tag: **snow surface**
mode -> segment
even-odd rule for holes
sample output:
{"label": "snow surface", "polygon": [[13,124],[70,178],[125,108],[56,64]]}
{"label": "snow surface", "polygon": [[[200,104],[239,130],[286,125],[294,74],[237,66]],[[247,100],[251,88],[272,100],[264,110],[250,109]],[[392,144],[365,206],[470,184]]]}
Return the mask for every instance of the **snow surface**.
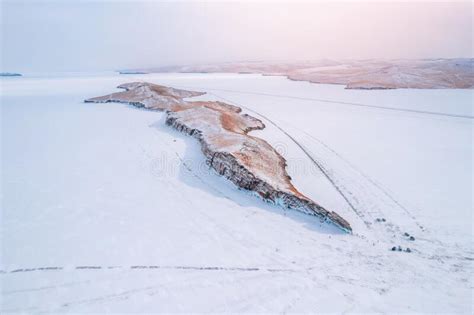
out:
{"label": "snow surface", "polygon": [[[319,85],[257,75],[209,74],[169,74],[133,75],[95,74],[76,76],[1,78],[2,148],[1,299],[0,312],[401,312],[472,312],[472,222],[472,119],[410,112],[404,109],[473,116],[472,90],[398,90],[376,91],[344,90],[342,86]],[[197,141],[164,125],[164,114],[113,103],[85,104],[83,99],[109,93],[119,84],[138,80],[209,93],[193,100],[219,100],[243,107],[245,112],[263,120],[268,128],[250,133],[269,141],[287,160],[292,182],[304,194],[347,219],[355,231],[351,236],[308,216],[266,204],[208,170]],[[390,251],[393,246],[409,247],[412,252]],[[366,107],[347,103],[397,108],[401,110]],[[310,160],[319,161],[330,180]],[[411,242],[405,231],[416,238]]]}

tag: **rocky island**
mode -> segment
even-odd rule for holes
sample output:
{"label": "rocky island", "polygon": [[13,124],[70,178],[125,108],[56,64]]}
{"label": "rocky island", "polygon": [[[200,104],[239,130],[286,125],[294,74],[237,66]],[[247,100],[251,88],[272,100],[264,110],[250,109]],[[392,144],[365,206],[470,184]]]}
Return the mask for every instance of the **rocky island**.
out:
{"label": "rocky island", "polygon": [[326,209],[301,193],[294,187],[286,170],[286,161],[272,146],[262,139],[249,135],[250,131],[266,128],[263,122],[256,118],[246,114],[242,114],[240,107],[217,101],[188,101],[183,99],[206,94],[201,92],[190,91],[141,82],[133,82],[118,86],[122,91],[103,96],[91,98],[84,101],[98,103],[113,102],[124,103],[152,110],[166,111],[166,124],[195,138],[200,142],[202,151],[206,158],[206,163],[219,174],[228,179],[240,188],[253,192],[259,197],[264,200],[290,209],[294,209],[320,218],[333,224],[346,232],[352,232],[350,224],[335,212]]}
{"label": "rocky island", "polygon": [[15,77],[22,76],[22,74],[18,73],[2,72],[0,73],[0,77]]}

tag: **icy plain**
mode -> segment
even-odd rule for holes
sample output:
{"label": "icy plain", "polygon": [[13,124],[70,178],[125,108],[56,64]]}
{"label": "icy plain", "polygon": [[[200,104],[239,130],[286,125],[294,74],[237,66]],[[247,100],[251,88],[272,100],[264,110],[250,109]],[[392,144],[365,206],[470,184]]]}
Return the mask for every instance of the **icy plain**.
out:
{"label": "icy plain", "polygon": [[[342,86],[290,81],[283,77],[234,74],[179,74],[121,75],[103,73],[86,75],[1,78],[2,159],[1,292],[0,312],[444,312],[472,313],[472,264],[474,260],[472,230],[472,171],[473,90],[345,90]],[[164,113],[142,110],[123,104],[85,104],[83,99],[112,92],[118,84],[139,80],[208,93],[192,100],[221,100],[241,107],[248,113],[263,120],[268,128],[250,133],[268,141],[288,160],[288,171],[296,188],[322,205],[338,212],[350,222],[355,233],[348,235],[309,216],[267,204],[234,186],[208,169],[196,141],[164,125]]]}

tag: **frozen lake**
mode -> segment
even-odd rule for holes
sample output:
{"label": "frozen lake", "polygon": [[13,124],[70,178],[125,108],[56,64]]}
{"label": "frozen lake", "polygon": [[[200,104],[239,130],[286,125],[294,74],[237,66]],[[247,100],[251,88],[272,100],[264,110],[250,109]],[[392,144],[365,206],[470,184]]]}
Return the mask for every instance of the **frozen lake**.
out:
{"label": "frozen lake", "polygon": [[[472,218],[473,90],[345,90],[342,86],[290,81],[282,77],[228,74],[173,74],[121,75],[103,73],[91,75],[1,78],[2,154],[2,257],[1,261],[2,311],[117,312],[246,312],[472,312]],[[248,113],[263,120],[268,128],[250,133],[268,141],[288,160],[288,170],[298,190],[347,219],[354,228],[354,235],[341,234],[317,219],[263,203],[208,170],[196,141],[165,126],[163,113],[141,110],[122,104],[85,104],[84,99],[114,92],[117,85],[133,81],[143,81],[209,93],[196,99],[224,101],[241,107]],[[324,167],[324,173],[314,166],[302,147]],[[394,246],[411,249],[410,253],[390,250]]]}

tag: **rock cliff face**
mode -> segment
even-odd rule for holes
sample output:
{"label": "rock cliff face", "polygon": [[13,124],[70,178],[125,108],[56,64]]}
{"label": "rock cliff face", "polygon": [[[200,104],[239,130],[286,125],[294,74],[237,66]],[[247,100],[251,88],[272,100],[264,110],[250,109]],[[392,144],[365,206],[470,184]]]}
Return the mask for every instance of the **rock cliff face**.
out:
{"label": "rock cliff face", "polygon": [[206,163],[219,174],[227,178],[240,188],[251,191],[264,200],[309,214],[317,216],[348,232],[352,231],[350,224],[336,213],[328,210],[301,194],[292,184],[286,170],[286,161],[279,153],[265,141],[247,134],[253,130],[262,129],[266,126],[258,119],[246,114],[241,114],[241,108],[221,102],[185,101],[184,98],[201,95],[205,93],[176,89],[147,83],[136,82],[120,85],[123,91],[104,96],[89,99],[84,102],[116,102],[125,103],[154,110],[162,110],[167,112],[166,124],[180,131],[196,138],[201,144],[202,151],[206,158]]}

